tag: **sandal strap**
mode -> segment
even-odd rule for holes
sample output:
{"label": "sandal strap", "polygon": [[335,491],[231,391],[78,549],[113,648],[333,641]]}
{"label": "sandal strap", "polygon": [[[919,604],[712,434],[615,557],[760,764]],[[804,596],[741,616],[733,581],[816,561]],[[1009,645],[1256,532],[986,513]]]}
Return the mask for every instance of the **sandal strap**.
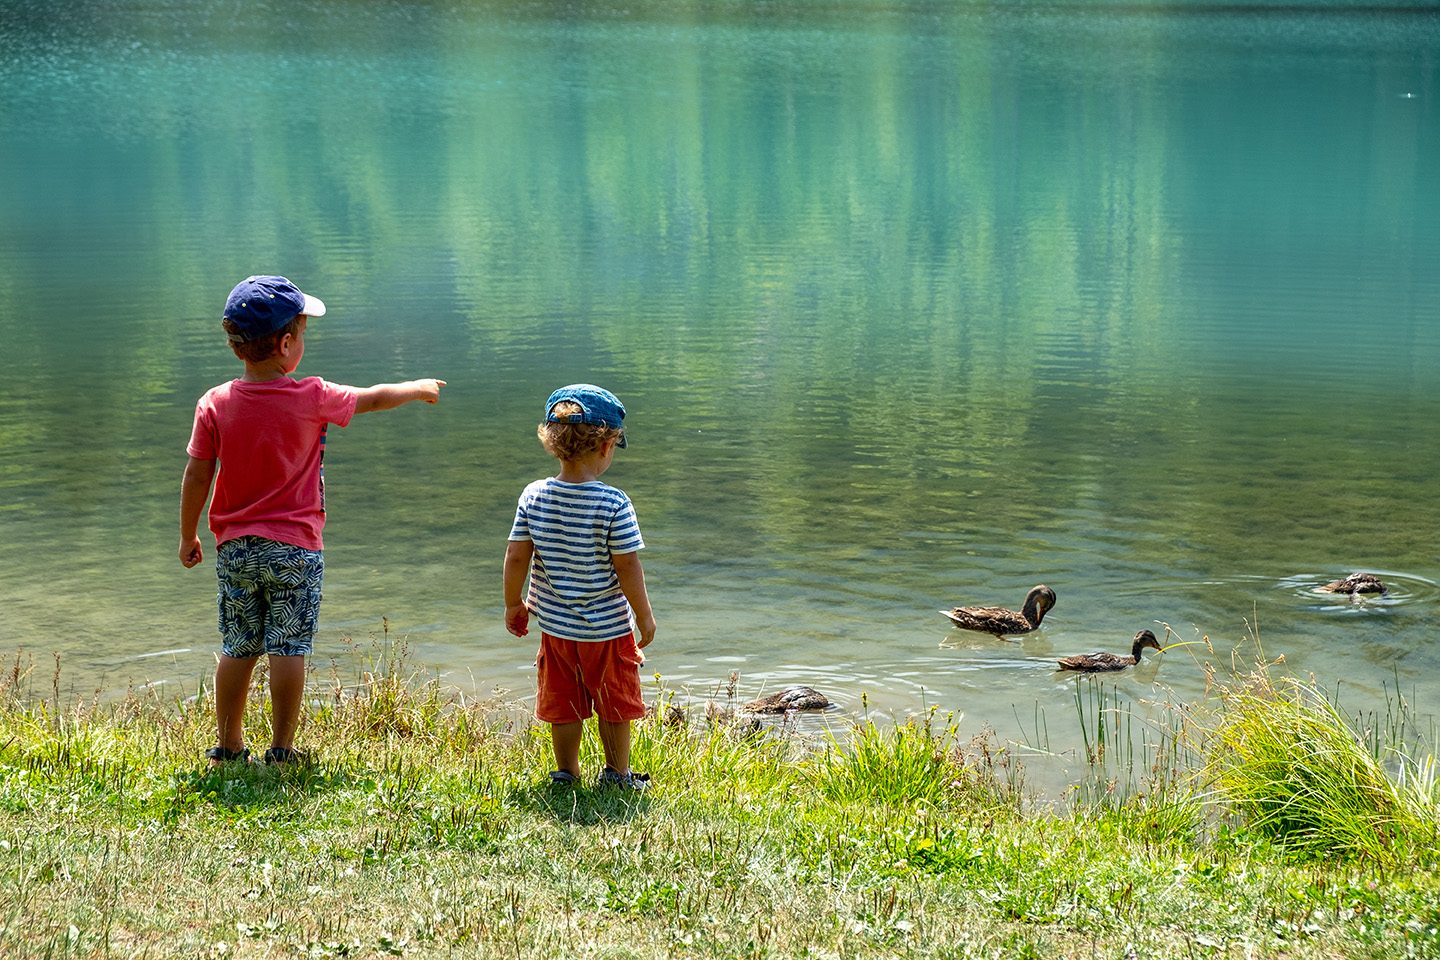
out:
{"label": "sandal strap", "polygon": [[243,747],[237,750],[231,750],[218,745],[205,751],[205,756],[212,761],[229,762],[237,760],[248,760],[250,755],[248,748]]}

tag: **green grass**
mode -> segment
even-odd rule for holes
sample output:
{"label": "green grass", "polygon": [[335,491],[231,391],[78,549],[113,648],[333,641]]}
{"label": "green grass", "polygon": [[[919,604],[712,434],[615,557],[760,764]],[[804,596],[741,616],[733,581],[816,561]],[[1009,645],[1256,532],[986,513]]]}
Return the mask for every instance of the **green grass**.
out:
{"label": "green grass", "polygon": [[[1204,762],[1182,777],[1172,767],[1238,736],[1251,712],[1271,708],[1285,688],[1259,706],[1243,695],[1217,701],[1210,718],[1142,735],[1112,696],[1097,691],[1081,722],[1106,724],[1108,763],[1097,778],[1133,778],[1060,809],[1026,796],[1013,758],[985,738],[961,743],[952,720],[929,715],[884,729],[866,722],[817,746],[662,692],[657,713],[635,727],[635,765],[657,777],[649,794],[548,787],[549,735],[507,704],[466,702],[424,678],[412,677],[387,641],[385,661],[369,665],[357,685],[319,678],[300,739],[317,761],[302,768],[204,767],[197,758],[212,739],[210,705],[145,699],[57,709],[53,699],[27,696],[19,667],[0,688],[0,956],[11,957],[846,957],[1440,957],[1440,883],[1432,832],[1383,805],[1425,783],[1425,763],[1379,769],[1409,769],[1403,790],[1351,792],[1387,811],[1384,854],[1268,814],[1274,805],[1252,806]],[[258,688],[246,728],[261,737],[267,708]],[[585,768],[599,769],[598,744],[586,739]]]}
{"label": "green grass", "polygon": [[1266,672],[1256,672],[1223,691],[1224,709],[1213,731],[1214,741],[1205,769],[1219,800],[1240,815],[1255,830],[1309,857],[1339,857],[1399,867],[1412,863],[1434,863],[1440,845],[1440,791],[1437,787],[1434,755],[1411,751],[1410,745],[1360,729],[1342,714],[1333,700],[1313,685],[1293,678],[1271,679]]}

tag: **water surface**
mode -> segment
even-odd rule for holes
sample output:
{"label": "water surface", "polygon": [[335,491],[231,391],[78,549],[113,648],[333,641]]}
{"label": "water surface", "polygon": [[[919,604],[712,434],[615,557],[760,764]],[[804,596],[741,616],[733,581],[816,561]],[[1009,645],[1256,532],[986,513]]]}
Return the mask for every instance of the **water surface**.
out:
{"label": "water surface", "polygon": [[[211,565],[185,572],[175,558],[177,496],[194,399],[238,370],[216,321],[229,286],[250,272],[284,272],[330,306],[309,331],[302,373],[362,384],[421,375],[449,380],[441,406],[365,416],[329,438],[326,595],[317,670],[390,624],[422,663],[464,689],[530,691],[532,643],[509,639],[500,621],[499,564],[516,495],[551,466],[532,433],[552,387],[579,380],[605,383],[627,402],[631,442],[607,478],[632,494],[649,546],[644,558],[660,628],[647,669],[700,700],[738,674],[742,695],[807,681],[835,697],[839,717],[956,710],[965,727],[1033,741],[1039,715],[1058,749],[1070,740],[1074,681],[1054,678],[1051,657],[1126,646],[1141,627],[1197,641],[1118,681],[1135,704],[1200,696],[1206,666],[1267,655],[1366,709],[1394,687],[1432,710],[1436,701],[1440,426],[1440,19],[1429,6],[855,3],[562,5],[365,2],[24,4],[0,1],[0,324],[7,360],[0,398],[0,651],[27,650],[47,676],[58,653],[67,693],[111,695],[145,683],[188,694],[211,672],[216,644]],[[1013,644],[952,631],[936,609],[962,603],[1016,603],[1039,581],[1061,598],[1040,632]],[[1386,599],[1349,605],[1312,587],[1362,568],[1393,583]]]}

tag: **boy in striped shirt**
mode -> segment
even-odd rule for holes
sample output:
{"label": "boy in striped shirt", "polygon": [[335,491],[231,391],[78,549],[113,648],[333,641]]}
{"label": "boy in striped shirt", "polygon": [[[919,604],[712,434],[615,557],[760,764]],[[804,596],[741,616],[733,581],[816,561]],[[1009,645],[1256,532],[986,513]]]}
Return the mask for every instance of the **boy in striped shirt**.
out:
{"label": "boy in striped shirt", "polygon": [[624,492],[598,479],[610,467],[616,448],[625,448],[624,407],[613,393],[592,384],[572,384],[552,392],[537,432],[544,449],[561,462],[558,475],[530,483],[520,496],[504,560],[503,583],[506,629],[518,638],[527,635],[530,614],[536,615],[542,634],[537,659],[537,718],[550,725],[556,766],[551,782],[567,786],[580,780],[579,756],[585,719],[596,714],[605,760],[599,783],[643,790],[650,778],[630,769],[631,722],[645,716],[639,678],[640,650],[652,642],[656,627],[638,554],[644,545],[631,501]]}

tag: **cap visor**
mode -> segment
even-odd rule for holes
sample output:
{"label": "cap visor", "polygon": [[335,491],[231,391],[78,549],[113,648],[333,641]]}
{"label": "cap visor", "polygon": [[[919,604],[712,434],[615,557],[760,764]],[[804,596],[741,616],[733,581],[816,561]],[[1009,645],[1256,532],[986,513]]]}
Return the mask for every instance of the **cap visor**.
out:
{"label": "cap visor", "polygon": [[304,299],[304,308],[302,312],[308,317],[313,318],[319,317],[324,315],[326,311],[325,304],[319,299],[302,292]]}

